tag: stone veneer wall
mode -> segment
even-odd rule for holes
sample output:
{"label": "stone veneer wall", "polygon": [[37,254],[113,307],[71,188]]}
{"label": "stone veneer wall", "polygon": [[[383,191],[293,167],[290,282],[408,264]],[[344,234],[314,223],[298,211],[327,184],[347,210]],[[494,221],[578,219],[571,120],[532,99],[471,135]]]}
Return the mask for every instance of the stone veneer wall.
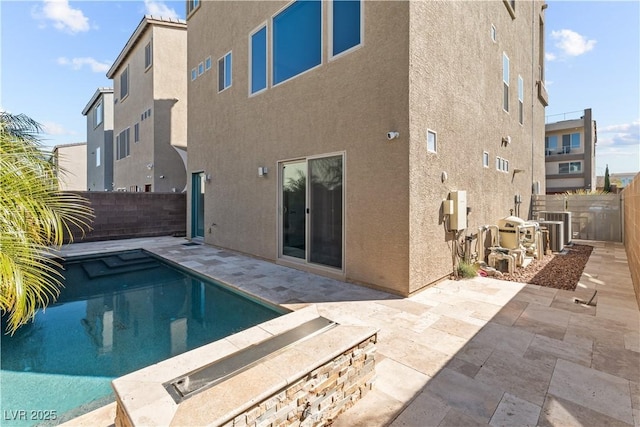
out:
{"label": "stone veneer wall", "polygon": [[[318,426],[329,425],[342,413],[351,407],[371,390],[375,379],[375,357],[377,334],[373,334],[366,340],[313,370],[298,380],[294,381],[285,388],[265,398],[239,413],[222,420],[207,420],[207,425],[221,425],[226,427],[291,426]],[[130,427],[134,426],[121,403],[117,404],[115,427]],[[193,419],[184,419],[178,416],[172,420],[171,425],[193,425]],[[187,416],[197,418],[197,414],[191,413]]]}
{"label": "stone veneer wall", "polygon": [[633,181],[622,192],[624,207],[623,218],[624,216],[624,242],[630,271],[638,305],[640,308],[640,173],[635,176]]}
{"label": "stone veneer wall", "polygon": [[318,368],[280,392],[249,409],[223,425],[224,427],[291,426],[319,426],[331,424],[337,416],[351,407],[371,389],[375,378],[375,350],[376,334],[370,339],[351,349],[335,359]]}
{"label": "stone veneer wall", "polygon": [[[149,193],[127,192],[72,192],[82,196],[89,200],[91,206],[94,210],[95,217],[91,225],[92,229],[83,236],[81,231],[76,227],[70,227],[74,242],[83,242],[122,239],[126,238],[164,236],[168,235],[181,236],[186,235],[186,193]],[[69,236],[66,232],[65,242],[69,242]]]}

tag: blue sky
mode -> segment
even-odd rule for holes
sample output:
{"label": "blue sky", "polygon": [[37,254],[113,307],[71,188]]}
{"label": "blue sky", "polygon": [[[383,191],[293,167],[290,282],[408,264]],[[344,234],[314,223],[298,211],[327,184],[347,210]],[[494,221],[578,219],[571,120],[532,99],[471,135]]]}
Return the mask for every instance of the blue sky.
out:
{"label": "blue sky", "polygon": [[[45,144],[49,146],[86,140],[86,120],[80,113],[97,88],[113,85],[104,75],[144,15],[149,14],[184,18],[185,1],[70,1],[65,0],[21,1],[2,0],[0,4],[1,44],[0,108],[13,113],[25,113],[43,124],[46,131]],[[640,1],[550,1],[546,14],[546,80],[550,101],[545,113],[553,121],[562,120],[564,114],[591,108],[598,127],[598,142],[596,150],[596,171],[601,176],[607,163],[611,172],[638,172],[640,166]],[[577,113],[566,117],[573,118],[581,114]]]}

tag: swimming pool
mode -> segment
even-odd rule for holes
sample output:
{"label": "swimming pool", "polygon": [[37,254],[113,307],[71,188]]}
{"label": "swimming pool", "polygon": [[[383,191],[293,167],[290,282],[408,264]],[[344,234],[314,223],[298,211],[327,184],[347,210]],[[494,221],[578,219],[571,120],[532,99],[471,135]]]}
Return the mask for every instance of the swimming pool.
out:
{"label": "swimming pool", "polygon": [[146,252],[140,250],[69,259],[65,263],[65,285],[56,304],[37,314],[33,322],[19,329],[14,336],[3,336],[0,367],[2,424],[25,426],[39,423],[56,424],[114,401],[110,383],[112,379],[224,337],[281,315],[287,311],[254,299],[221,285],[181,270]]}

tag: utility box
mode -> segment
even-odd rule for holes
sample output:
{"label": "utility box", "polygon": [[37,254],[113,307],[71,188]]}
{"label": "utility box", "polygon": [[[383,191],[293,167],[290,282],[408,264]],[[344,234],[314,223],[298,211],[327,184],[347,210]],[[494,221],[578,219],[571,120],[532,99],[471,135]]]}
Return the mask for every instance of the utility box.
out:
{"label": "utility box", "polygon": [[458,190],[456,191],[451,191],[449,195],[449,200],[453,201],[453,212],[449,216],[449,230],[463,230],[467,228],[467,202],[466,191],[462,190]]}

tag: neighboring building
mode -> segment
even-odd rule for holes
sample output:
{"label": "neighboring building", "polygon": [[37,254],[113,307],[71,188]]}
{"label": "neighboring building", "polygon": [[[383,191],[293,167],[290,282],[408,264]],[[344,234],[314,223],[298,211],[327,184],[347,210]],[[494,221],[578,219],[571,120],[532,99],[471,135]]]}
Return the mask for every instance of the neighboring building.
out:
{"label": "neighboring building", "polygon": [[[610,173],[610,185],[616,188],[616,192],[623,189],[630,184],[634,179],[638,172],[632,172],[630,173]],[[604,176],[597,176],[597,181],[596,190],[604,190]]]}
{"label": "neighboring building", "polygon": [[579,190],[595,191],[596,184],[595,161],[595,153],[597,138],[596,122],[592,118],[592,109],[585,109],[580,118],[565,120],[546,124],[545,129],[546,193],[553,194]]}
{"label": "neighboring building", "polygon": [[113,88],[98,88],[81,113],[87,118],[87,157],[86,161],[87,169],[87,190],[92,191],[113,191],[113,166],[114,162],[113,151]]}
{"label": "neighboring building", "polygon": [[185,21],[145,16],[140,23],[107,73],[107,77],[114,80],[114,190],[126,191],[183,192],[186,186],[187,115],[187,78],[186,57],[187,30]]}
{"label": "neighboring building", "polygon": [[59,180],[60,190],[67,191],[87,191],[87,173],[87,143],[77,143],[58,145],[53,148],[53,161],[59,172]]}
{"label": "neighboring building", "polygon": [[544,1],[454,2],[349,1],[209,2],[187,1],[189,89],[189,236],[285,265],[408,295],[452,273],[452,248],[466,233],[446,231],[451,222],[443,214],[443,201],[455,190],[465,190],[468,209],[460,199],[458,227],[470,235],[514,211],[526,217],[533,188],[544,188],[544,109],[548,102],[544,82]]}

